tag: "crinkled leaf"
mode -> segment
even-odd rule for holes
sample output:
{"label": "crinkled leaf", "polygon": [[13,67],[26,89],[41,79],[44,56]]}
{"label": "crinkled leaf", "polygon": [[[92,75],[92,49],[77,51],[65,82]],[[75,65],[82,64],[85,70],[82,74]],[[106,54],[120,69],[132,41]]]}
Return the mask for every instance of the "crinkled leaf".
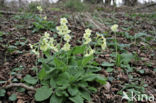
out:
{"label": "crinkled leaf", "polygon": [[91,101],[91,98],[89,92],[82,90],[84,91],[79,92],[82,93],[80,95],[85,99],[88,101]]}
{"label": "crinkled leaf", "polygon": [[97,74],[89,73],[91,74],[87,73],[89,74],[84,75],[82,79],[84,81],[92,81],[96,79],[97,78]]}
{"label": "crinkled leaf", "polygon": [[39,79],[42,80],[46,77],[46,73],[45,68],[42,68],[40,72],[38,74]]}
{"label": "crinkled leaf", "polygon": [[101,84],[106,84],[106,78],[102,76],[98,75],[96,78],[96,81]]}
{"label": "crinkled leaf", "polygon": [[93,87],[88,87],[88,88],[91,92],[96,93],[97,91],[97,89]]}
{"label": "crinkled leaf", "polygon": [[60,97],[63,96],[69,96],[67,92],[64,90],[58,88],[58,89],[55,90],[56,95]]}
{"label": "crinkled leaf", "polygon": [[133,58],[134,60],[134,58],[133,54],[129,53],[122,53],[121,56],[123,64],[124,63],[129,63]]}
{"label": "crinkled leaf", "polygon": [[0,97],[1,97],[5,96],[6,90],[4,89],[0,89]]}
{"label": "crinkled leaf", "polygon": [[107,67],[111,67],[115,65],[113,64],[108,62],[104,62],[100,65]]}
{"label": "crinkled leaf", "polygon": [[38,80],[30,75],[26,75],[24,78],[24,81],[28,83],[28,84],[32,84],[32,85],[36,84]]}
{"label": "crinkled leaf", "polygon": [[55,57],[54,60],[54,64],[55,62],[56,67],[62,71],[65,71],[67,69],[67,65],[62,61]]}
{"label": "crinkled leaf", "polygon": [[42,87],[37,89],[36,91],[35,98],[36,101],[43,101],[47,99],[51,96],[52,92],[52,89],[46,86],[42,86]]}
{"label": "crinkled leaf", "polygon": [[135,36],[136,39],[140,37],[147,36],[147,34],[142,32],[138,32],[140,33],[136,33]]}
{"label": "crinkled leaf", "polygon": [[50,84],[52,88],[56,88],[57,86],[56,87],[56,82],[52,77],[50,80]]}
{"label": "crinkled leaf", "polygon": [[87,57],[83,57],[82,64],[82,66],[86,66],[92,59],[93,61],[93,55]]}
{"label": "crinkled leaf", "polygon": [[107,68],[106,70],[107,72],[111,72],[115,69],[111,68]]}
{"label": "crinkled leaf", "polygon": [[69,92],[71,96],[75,96],[78,92],[79,91],[77,87],[71,87],[71,85],[68,89],[68,93]]}
{"label": "crinkled leaf", "polygon": [[63,97],[59,97],[54,94],[53,94],[50,99],[50,103],[62,103],[63,101]]}
{"label": "crinkled leaf", "polygon": [[85,103],[82,101],[84,101],[82,97],[79,95],[74,96],[76,97],[71,97],[69,98],[72,102],[77,103]]}
{"label": "crinkled leaf", "polygon": [[15,101],[17,98],[16,94],[12,94],[9,98],[10,101]]}
{"label": "crinkled leaf", "polygon": [[58,76],[56,84],[59,85],[68,85],[69,81],[69,77],[70,77],[68,72],[65,72],[63,73]]}

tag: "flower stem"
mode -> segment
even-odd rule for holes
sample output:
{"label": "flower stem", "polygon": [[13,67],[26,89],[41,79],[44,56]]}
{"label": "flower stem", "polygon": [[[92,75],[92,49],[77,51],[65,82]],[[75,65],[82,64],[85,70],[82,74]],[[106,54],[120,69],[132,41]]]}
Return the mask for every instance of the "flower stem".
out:
{"label": "flower stem", "polygon": [[116,64],[118,64],[118,60],[117,55],[118,57],[118,53],[117,40],[117,36],[115,31],[115,44],[116,56]]}

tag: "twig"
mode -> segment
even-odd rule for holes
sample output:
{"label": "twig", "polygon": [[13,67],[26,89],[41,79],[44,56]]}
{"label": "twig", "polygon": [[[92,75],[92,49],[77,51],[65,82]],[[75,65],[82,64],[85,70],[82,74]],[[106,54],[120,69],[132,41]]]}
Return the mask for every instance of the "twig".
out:
{"label": "twig", "polygon": [[18,87],[22,87],[28,90],[36,91],[36,89],[34,87],[26,85],[27,84],[19,83],[12,83],[4,87],[1,88],[9,89],[7,88]]}

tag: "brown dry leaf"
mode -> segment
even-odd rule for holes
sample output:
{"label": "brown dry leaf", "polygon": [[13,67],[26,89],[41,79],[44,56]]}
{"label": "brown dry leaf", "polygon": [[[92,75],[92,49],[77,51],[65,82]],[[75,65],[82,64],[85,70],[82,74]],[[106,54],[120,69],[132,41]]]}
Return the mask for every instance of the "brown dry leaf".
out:
{"label": "brown dry leaf", "polygon": [[105,57],[109,57],[110,55],[111,54],[106,54]]}
{"label": "brown dry leaf", "polygon": [[118,66],[117,71],[121,72],[123,70],[119,67]]}
{"label": "brown dry leaf", "polygon": [[21,99],[18,99],[17,103],[23,103],[25,102]]}
{"label": "brown dry leaf", "polygon": [[108,91],[110,91],[111,85],[108,81],[104,86],[104,88]]}

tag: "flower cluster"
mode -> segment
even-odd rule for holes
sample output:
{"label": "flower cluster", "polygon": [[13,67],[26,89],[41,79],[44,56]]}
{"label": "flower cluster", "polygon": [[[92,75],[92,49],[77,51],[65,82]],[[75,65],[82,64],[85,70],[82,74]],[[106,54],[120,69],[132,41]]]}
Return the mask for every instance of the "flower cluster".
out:
{"label": "flower cluster", "polygon": [[111,30],[114,32],[117,32],[118,30],[118,25],[117,24],[113,24],[115,25],[111,26]]}
{"label": "flower cluster", "polygon": [[83,37],[85,40],[84,44],[89,44],[91,41],[91,37],[90,39],[91,33],[92,31],[90,29],[86,29],[84,34]]}
{"label": "flower cluster", "polygon": [[55,42],[54,38],[50,37],[49,33],[45,32],[43,37],[41,38],[40,43],[40,50],[45,51],[50,50],[50,49],[55,51],[56,53],[58,51],[57,46],[53,43]]}
{"label": "flower cluster", "polygon": [[64,41],[66,41],[66,42],[63,47],[62,50],[66,51],[70,50],[70,46],[71,46],[69,43],[71,39],[71,36],[69,35],[71,31],[71,29],[70,31],[67,25],[68,22],[66,18],[61,18],[60,23],[61,25],[56,27],[57,30],[59,35],[62,37],[63,37]]}
{"label": "flower cluster", "polygon": [[[56,42],[53,37],[50,37],[50,34],[46,32],[45,31],[44,36],[41,37],[40,42],[36,45],[38,45],[38,49],[34,49],[33,45],[30,45],[31,48],[33,53],[36,53],[34,54],[39,55],[39,52],[35,50],[39,50],[39,49],[44,52],[48,51],[46,50],[51,50],[55,52],[59,52],[60,47],[61,49],[61,50],[65,51],[69,51],[71,47],[70,42],[71,38],[70,33],[71,32],[68,27],[67,25],[68,21],[66,18],[61,18],[60,22],[60,26],[57,26],[56,28],[61,38],[61,42],[59,43]],[[84,56],[89,56],[94,54],[95,52],[95,48],[91,49],[93,48],[88,44],[92,41],[91,36],[92,31],[90,29],[86,29],[84,34],[83,37],[84,40],[83,45],[88,45],[88,48],[85,53]],[[97,34],[97,36],[96,40],[97,44],[101,46],[102,50],[105,50],[107,46],[106,42],[106,38],[102,35]],[[117,31],[117,30],[118,25],[117,27],[116,25],[111,28],[115,31]],[[62,48],[60,46],[62,42],[63,39],[65,42],[65,43]]]}
{"label": "flower cluster", "polygon": [[102,35],[99,35],[97,32],[96,36],[97,34],[97,38],[96,39],[98,40],[98,44],[101,45],[102,50],[105,50],[107,46],[106,38]]}
{"label": "flower cluster", "polygon": [[60,23],[61,25],[56,27],[57,30],[59,35],[63,36],[66,35],[70,35],[68,34],[72,31],[70,30],[69,29],[67,25],[68,22],[66,18],[61,18]]}
{"label": "flower cluster", "polygon": [[37,8],[41,13],[43,10],[41,6],[37,6]]}
{"label": "flower cluster", "polygon": [[34,45],[30,44],[29,45],[30,47],[33,54],[34,52],[35,56],[36,54],[38,58],[39,57],[39,53],[36,49],[35,47],[34,49]]}
{"label": "flower cluster", "polygon": [[86,56],[90,56],[94,54],[95,52],[95,50],[91,48],[89,48],[86,52],[85,56],[88,57]]}

